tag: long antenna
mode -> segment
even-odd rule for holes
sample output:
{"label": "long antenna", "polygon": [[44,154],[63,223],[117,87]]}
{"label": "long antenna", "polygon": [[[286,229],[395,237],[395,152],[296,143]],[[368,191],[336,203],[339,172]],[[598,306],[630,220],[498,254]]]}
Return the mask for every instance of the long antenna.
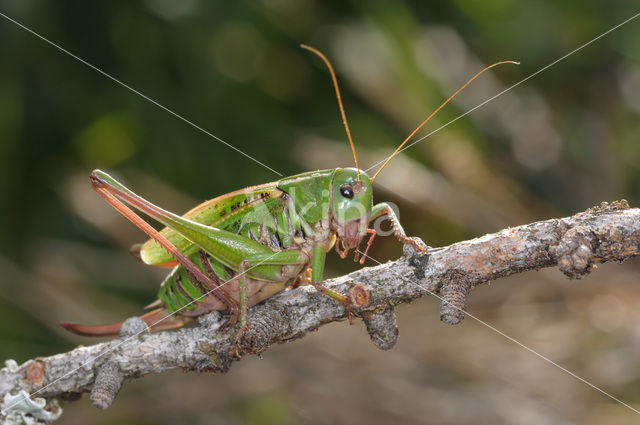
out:
{"label": "long antenna", "polygon": [[356,153],[353,141],[351,135],[346,116],[343,106],[336,76],[333,68],[330,62],[323,53],[316,49],[310,46],[301,43],[300,47],[309,51],[310,51],[320,57],[324,62],[328,68],[331,75],[337,98],[343,122],[349,141],[353,154],[357,171],[358,183],[360,180],[360,170]]}
{"label": "long antenna", "polygon": [[398,146],[391,156],[389,156],[383,164],[371,179],[372,184],[377,176],[382,170],[401,149],[423,126],[449,102],[474,80],[483,73],[488,70],[496,66],[507,63],[520,65],[520,62],[510,61],[501,61],[486,67],[475,75],[469,80],[453,94],[432,113]]}

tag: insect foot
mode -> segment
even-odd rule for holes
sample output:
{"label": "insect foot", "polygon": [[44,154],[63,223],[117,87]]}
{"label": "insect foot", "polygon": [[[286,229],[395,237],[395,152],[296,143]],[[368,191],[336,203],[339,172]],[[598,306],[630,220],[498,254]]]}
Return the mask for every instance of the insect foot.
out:
{"label": "insect foot", "polygon": [[413,260],[415,258],[426,254],[430,247],[423,242],[421,238],[415,237],[408,237],[406,242],[404,242],[403,247],[403,257]]}
{"label": "insect foot", "polygon": [[440,285],[441,304],[440,315],[440,319],[445,323],[453,325],[460,323],[464,319],[468,296],[471,286],[471,282],[466,273],[458,270],[451,270],[444,277]]}
{"label": "insect foot", "polygon": [[228,355],[237,359],[240,359],[245,351],[244,344],[245,344],[244,337],[249,325],[245,323],[238,322],[231,327],[230,335],[231,345]]}
{"label": "insect foot", "polygon": [[287,323],[287,316],[285,311],[281,309],[274,309],[264,305],[256,307],[250,316],[245,330],[240,341],[236,342],[235,346],[232,346],[228,353],[229,357],[238,359],[245,354],[254,354],[258,355],[265,351],[274,341],[282,342],[279,338],[282,332],[282,326]]}
{"label": "insect foot", "polygon": [[90,395],[91,404],[98,409],[106,409],[112,404],[120,389],[124,379],[124,376],[116,362],[108,361],[99,368],[95,382]]}
{"label": "insect foot", "polygon": [[404,241],[403,250],[403,257],[410,258],[417,255],[425,254],[430,247],[423,242],[421,238],[415,237],[408,237],[406,241]]}
{"label": "insect foot", "polygon": [[382,350],[389,350],[396,344],[399,332],[394,308],[389,308],[380,313],[368,312],[361,313],[362,317],[371,340],[375,346]]}
{"label": "insect foot", "polygon": [[593,231],[588,227],[584,226],[577,226],[568,230],[562,237],[557,246],[551,248],[550,251],[553,256],[557,258],[557,263],[560,270],[571,279],[579,279],[583,277],[596,267],[593,263],[593,253],[597,243],[597,238]]}

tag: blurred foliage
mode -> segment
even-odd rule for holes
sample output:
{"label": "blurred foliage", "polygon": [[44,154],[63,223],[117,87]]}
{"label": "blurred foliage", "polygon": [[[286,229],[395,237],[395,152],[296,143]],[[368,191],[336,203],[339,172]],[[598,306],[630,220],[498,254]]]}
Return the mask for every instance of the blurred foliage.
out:
{"label": "blurred foliage", "polygon": [[[357,149],[366,169],[381,160],[455,89],[485,65],[504,59],[520,60],[520,67],[503,66],[480,78],[418,134],[421,138],[638,12],[627,1],[507,1],[305,1],[207,2],[200,0],[59,2],[0,0],[1,12],[286,176],[313,168],[353,165],[328,74],[320,61],[297,46],[302,42],[322,49],[335,64]],[[144,268],[128,257],[128,246],[145,238],[92,192],[87,177],[93,168],[106,168],[123,178],[134,191],[177,213],[209,198],[242,187],[275,180],[278,176],[4,18],[0,22],[0,241],[0,355],[20,361],[65,350],[85,340],[64,334],[56,325],[63,319],[96,323],[130,317],[152,298],[164,272]],[[226,377],[166,375],[128,385],[108,413],[93,411],[84,400],[69,406],[63,423],[305,423],[546,423],[628,423],[632,413],[468,319],[462,327],[450,328],[437,323],[437,305],[428,300],[400,310],[402,337],[398,347],[387,353],[374,352],[359,326],[337,325],[299,342],[268,351],[264,361],[243,360]],[[526,222],[571,214],[606,200],[625,198],[635,207],[640,200],[640,20],[635,20],[588,46],[407,150],[381,176],[375,198],[398,203],[407,232],[439,246]],[[472,312],[630,403],[640,404],[638,309],[640,293],[632,284],[640,277],[636,261],[622,267],[605,267],[579,285],[570,285],[554,271],[518,277],[472,294]],[[401,248],[392,240],[379,239],[373,255],[381,260],[398,256]],[[330,275],[355,267],[332,258]],[[142,405],[158,410],[142,420],[137,416]],[[158,398],[171,400],[158,407]]]}

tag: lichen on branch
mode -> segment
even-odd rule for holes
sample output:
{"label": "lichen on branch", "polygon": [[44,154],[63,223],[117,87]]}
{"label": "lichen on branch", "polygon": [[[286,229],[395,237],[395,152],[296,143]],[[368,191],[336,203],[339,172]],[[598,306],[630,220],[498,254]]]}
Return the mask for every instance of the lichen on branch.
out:
{"label": "lichen on branch", "polygon": [[[442,301],[441,320],[455,325],[463,319],[469,291],[480,284],[518,273],[557,265],[569,278],[580,278],[593,270],[598,263],[623,260],[640,254],[640,209],[630,209],[625,201],[610,203],[606,203],[570,217],[546,220],[511,228],[441,248],[428,248],[424,254],[407,245],[401,258],[326,281],[325,285],[348,294],[354,305],[353,312],[364,321],[373,343],[381,349],[391,349],[398,336],[394,308],[399,305],[430,294],[437,294]],[[199,372],[223,373],[244,355],[261,353],[273,344],[300,338],[323,325],[346,317],[345,307],[305,285],[276,295],[250,309],[250,324],[239,347],[232,349],[233,329],[220,329],[226,319],[216,311],[200,317],[198,326],[150,334],[138,319],[129,319],[121,337],[108,342],[77,348],[69,352],[27,361],[19,366],[10,360],[0,372],[0,398],[3,410],[13,408],[0,418],[2,424],[16,423],[15,418],[24,417],[35,423],[55,420],[60,412],[56,399],[72,399],[85,392],[91,392],[90,400],[96,407],[105,408],[112,403],[124,380],[174,369]],[[20,394],[32,394],[32,401],[19,402]]]}

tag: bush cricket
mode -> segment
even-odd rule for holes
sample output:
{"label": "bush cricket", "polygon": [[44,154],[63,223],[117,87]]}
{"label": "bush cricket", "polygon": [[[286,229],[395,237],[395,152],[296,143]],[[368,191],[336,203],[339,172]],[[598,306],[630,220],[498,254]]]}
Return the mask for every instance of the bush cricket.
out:
{"label": "bush cricket", "polygon": [[[194,317],[215,310],[229,312],[228,324],[236,324],[236,345],[247,327],[248,308],[287,288],[307,284],[344,305],[347,316],[351,315],[348,297],[322,285],[326,255],[333,247],[343,260],[354,249],[354,260],[363,264],[376,233],[368,224],[379,217],[385,216],[390,220],[393,233],[400,242],[413,245],[417,250],[425,250],[406,235],[393,209],[386,203],[373,204],[372,185],[379,173],[401,149],[435,114],[478,76],[492,67],[513,61],[498,62],[481,70],[452,95],[419,125],[387,159],[372,177],[360,169],[333,67],[324,54],[312,47],[300,45],[322,59],[330,73],[343,122],[354,158],[356,168],[338,168],[308,172],[225,194],[200,204],[182,216],[164,210],[136,194],[103,171],[96,170],[89,176],[94,189],[111,205],[148,235],[152,239],[133,248],[134,253],[144,264],[173,268],[160,287],[157,300],[146,307],[153,310],[139,317],[154,331],[178,328]],[[72,332],[87,336],[110,336],[119,334],[122,323],[93,326],[65,323],[63,327]],[[167,227],[158,232],[133,210],[147,215]],[[368,234],[369,238],[362,256],[357,248]]]}

